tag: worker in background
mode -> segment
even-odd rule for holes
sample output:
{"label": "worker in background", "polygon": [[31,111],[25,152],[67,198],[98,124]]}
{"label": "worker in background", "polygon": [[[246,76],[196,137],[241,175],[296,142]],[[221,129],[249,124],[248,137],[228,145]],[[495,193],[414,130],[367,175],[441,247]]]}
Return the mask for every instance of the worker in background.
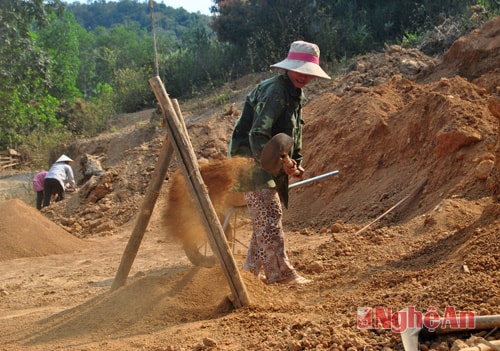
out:
{"label": "worker in background", "polygon": [[36,195],[36,207],[39,211],[42,207],[42,206],[44,195],[43,196],[44,190],[44,181],[45,177],[48,172],[49,171],[44,170],[40,172],[39,172],[34,176],[33,181],[33,190],[35,191]]}
{"label": "worker in background", "polygon": [[46,173],[44,184],[43,207],[50,206],[51,197],[53,193],[57,194],[56,201],[61,201],[64,199],[64,195],[66,188],[66,184],[67,182],[72,189],[76,190],[76,184],[73,171],[70,164],[74,161],[63,153],[50,168],[47,174]]}

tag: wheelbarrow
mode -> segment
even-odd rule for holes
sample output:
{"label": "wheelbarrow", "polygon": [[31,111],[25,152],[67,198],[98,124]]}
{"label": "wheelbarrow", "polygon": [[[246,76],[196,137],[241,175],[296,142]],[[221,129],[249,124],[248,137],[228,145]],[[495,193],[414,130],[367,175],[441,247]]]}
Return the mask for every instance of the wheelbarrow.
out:
{"label": "wheelbarrow", "polygon": [[[289,153],[293,144],[292,140],[287,134],[280,133],[273,137],[266,145],[262,153],[261,162],[262,167],[270,173],[276,175],[279,171],[284,163],[290,162]],[[227,239],[234,254],[236,243],[238,243],[245,247],[248,247],[236,237],[236,228],[230,225],[231,218],[241,211],[246,209],[246,203],[242,192],[230,192],[226,195],[225,202],[226,213],[221,223]],[[211,268],[216,264],[217,260],[211,249],[206,237],[196,242],[187,242],[183,244],[183,248],[188,258],[194,265],[207,268]],[[289,189],[324,179],[340,172],[336,170],[318,176],[290,184]]]}

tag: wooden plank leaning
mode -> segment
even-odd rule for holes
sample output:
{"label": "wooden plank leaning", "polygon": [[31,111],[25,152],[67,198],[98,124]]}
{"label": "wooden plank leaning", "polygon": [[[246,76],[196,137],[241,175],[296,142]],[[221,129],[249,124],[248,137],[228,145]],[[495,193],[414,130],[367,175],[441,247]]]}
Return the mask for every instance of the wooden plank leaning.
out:
{"label": "wooden plank leaning", "polygon": [[171,161],[174,149],[168,135],[167,135],[163,143],[155,169],[150,182],[146,191],[145,198],[142,204],[133,230],[121,260],[121,262],[111,287],[111,292],[125,285],[129,273],[138,251],[158,197],[170,163]]}
{"label": "wooden plank leaning", "polygon": [[[120,265],[110,290],[113,291],[125,285],[129,273],[138,251],[158,197],[172,158],[174,149],[168,134],[167,134],[161,149],[157,163],[150,182],[146,191],[145,199],[142,204],[133,230],[121,260]],[[180,108],[176,99],[172,99],[177,115],[181,116]]]}
{"label": "wooden plank leaning", "polygon": [[232,294],[229,298],[235,308],[243,307],[248,305],[250,301],[246,288],[237,267],[224,234],[224,231],[209,197],[207,189],[204,183],[199,170],[197,159],[188,136],[182,121],[177,114],[167,93],[159,77],[152,78],[149,82],[164,113],[168,117],[166,123],[174,150],[182,166],[182,170],[186,179],[190,193],[201,214],[203,224],[206,229],[208,239],[212,249],[218,258],[230,287]]}

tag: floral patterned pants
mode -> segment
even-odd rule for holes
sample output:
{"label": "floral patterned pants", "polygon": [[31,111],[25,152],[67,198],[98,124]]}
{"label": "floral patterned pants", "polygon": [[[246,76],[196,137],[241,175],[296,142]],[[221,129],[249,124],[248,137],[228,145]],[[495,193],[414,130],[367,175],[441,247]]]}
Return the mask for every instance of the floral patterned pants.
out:
{"label": "floral patterned pants", "polygon": [[245,263],[243,269],[258,275],[262,267],[266,276],[266,280],[268,284],[282,281],[298,277],[297,273],[290,263],[286,253],[284,239],[284,234],[282,226],[282,209],[280,200],[278,194],[275,189],[267,188],[245,193],[245,199],[252,219],[253,229],[253,234],[250,243]]}

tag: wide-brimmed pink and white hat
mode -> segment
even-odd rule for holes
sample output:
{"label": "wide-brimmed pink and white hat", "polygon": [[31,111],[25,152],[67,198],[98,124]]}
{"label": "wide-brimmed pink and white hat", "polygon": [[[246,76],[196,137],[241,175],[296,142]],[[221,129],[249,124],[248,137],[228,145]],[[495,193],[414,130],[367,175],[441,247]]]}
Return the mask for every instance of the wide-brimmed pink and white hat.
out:
{"label": "wide-brimmed pink and white hat", "polygon": [[270,66],[273,68],[279,68],[326,79],[332,79],[329,75],[325,73],[319,64],[320,51],[318,46],[316,44],[303,41],[296,41],[291,44],[287,58],[280,62]]}

